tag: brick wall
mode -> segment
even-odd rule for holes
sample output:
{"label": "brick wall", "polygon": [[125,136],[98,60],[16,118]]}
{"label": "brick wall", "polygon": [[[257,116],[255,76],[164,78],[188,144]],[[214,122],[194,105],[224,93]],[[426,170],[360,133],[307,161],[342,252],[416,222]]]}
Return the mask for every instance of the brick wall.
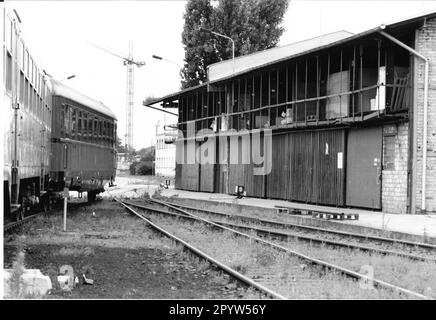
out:
{"label": "brick wall", "polygon": [[388,125],[383,128],[386,129],[388,127],[395,128],[396,134],[388,136],[384,134],[383,139],[383,154],[382,187],[382,211],[390,213],[407,213],[407,172],[408,150],[408,123],[402,123],[400,124]]}
{"label": "brick wall", "polygon": [[[426,208],[428,213],[436,213],[436,19],[426,20],[426,25],[417,31],[415,43],[415,49],[420,53],[430,59],[429,78],[428,120],[427,144],[426,189]],[[416,205],[417,213],[421,211],[422,183],[423,138],[423,109],[424,87],[424,63],[420,58],[416,66],[417,70],[417,78],[415,83],[417,90],[415,116],[417,121],[416,128],[416,154],[417,160],[415,174],[416,172]]]}

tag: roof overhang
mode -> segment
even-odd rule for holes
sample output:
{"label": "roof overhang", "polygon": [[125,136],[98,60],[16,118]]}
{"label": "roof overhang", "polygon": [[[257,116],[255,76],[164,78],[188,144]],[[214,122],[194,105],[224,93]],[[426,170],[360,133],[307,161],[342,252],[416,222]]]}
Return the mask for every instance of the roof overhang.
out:
{"label": "roof overhang", "polygon": [[[329,34],[332,35],[337,34],[337,40],[334,36],[327,39],[324,44],[313,46],[307,48],[282,57],[279,55],[274,58],[251,66],[248,64],[243,68],[233,68],[233,63],[238,63],[237,60],[242,61],[242,59],[259,54],[268,57],[268,53],[279,48],[268,49],[264,51],[245,56],[239,57],[234,60],[226,60],[208,66],[208,82],[170,94],[152,101],[146,105],[149,105],[164,101],[176,100],[182,95],[205,87],[210,88],[211,84],[223,81],[266,67],[293,59],[319,51],[348,43],[353,41],[381,31],[393,31],[396,29],[407,26],[412,26],[416,24],[425,23],[426,19],[436,18],[436,12],[433,11],[424,13],[405,19],[394,21],[388,24],[383,24],[354,35],[348,32],[344,31],[337,33]],[[220,75],[213,74],[212,69],[224,66],[227,70],[232,69],[231,72],[224,72]],[[317,38],[307,40],[310,41],[316,40]]]}

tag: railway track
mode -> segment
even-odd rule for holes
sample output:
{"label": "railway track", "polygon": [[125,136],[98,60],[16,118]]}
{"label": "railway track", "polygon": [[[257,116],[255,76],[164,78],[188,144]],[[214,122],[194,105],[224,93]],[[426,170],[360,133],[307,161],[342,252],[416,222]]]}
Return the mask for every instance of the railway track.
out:
{"label": "railway track", "polygon": [[[267,236],[275,238],[300,240],[310,242],[311,244],[326,245],[334,247],[340,247],[363,251],[366,252],[379,254],[396,256],[413,260],[423,261],[436,263],[436,258],[417,255],[396,251],[367,246],[341,241],[335,241],[327,239],[315,237],[307,236],[295,233],[286,232],[286,231],[269,228],[264,228],[252,225],[244,225],[236,223],[232,223],[227,221],[217,220],[212,219],[211,221],[218,224],[244,231],[255,231],[258,235]],[[173,213],[165,211],[161,211],[161,213],[168,214],[172,214],[176,216],[182,215],[179,213]],[[143,206],[140,207],[149,211],[150,207]],[[139,205],[131,202],[125,202],[132,205]],[[156,203],[164,205],[160,201]]]}
{"label": "railway track", "polygon": [[[54,208],[50,210],[37,212],[20,220],[15,222],[11,222],[5,225],[4,226],[4,232],[9,232],[29,222],[42,214],[50,215],[51,214],[61,209],[63,207],[59,204],[56,204]],[[75,202],[73,203],[69,203],[69,207],[75,207],[84,206],[90,204],[87,202]]]}
{"label": "railway track", "polygon": [[[375,252],[398,255],[406,257],[416,260],[436,260],[436,256],[430,257],[425,256],[429,254],[436,254],[436,245],[426,243],[409,241],[384,237],[342,231],[296,224],[274,220],[238,214],[231,214],[207,210],[153,199],[152,202],[163,205],[170,205],[175,210],[179,209],[186,210],[192,213],[220,218],[225,220],[246,222],[255,225],[268,226],[268,231],[273,233],[277,230],[293,230],[298,232],[292,234],[293,237],[317,243],[321,243],[359,248],[360,246],[362,250],[370,251],[371,249],[361,243],[376,245],[374,252]],[[422,256],[414,254],[404,254],[405,251],[422,253]],[[396,252],[391,250],[392,246],[400,248],[402,252]],[[345,238],[348,242],[342,242]],[[279,231],[276,235],[280,235]]]}
{"label": "railway track", "polygon": [[268,288],[245,276],[232,268],[221,262],[215,259],[206,253],[185,241],[169,232],[137,212],[132,208],[132,206],[116,199],[116,201],[125,207],[129,211],[138,217],[146,222],[150,227],[182,245],[196,255],[206,260],[227,273],[236,279],[251,287],[255,288],[266,295],[276,299],[286,299],[285,297],[276,292]]}
{"label": "railway track", "polygon": [[[318,259],[314,258],[281,245],[237,230],[224,225],[195,215],[187,211],[164,202],[160,201],[151,200],[152,203],[157,204],[179,212],[176,213],[150,206],[146,206],[138,204],[126,202],[120,202],[126,207],[130,207],[130,212],[132,210],[132,206],[144,210],[151,213],[156,213],[165,214],[168,216],[176,217],[206,224],[210,227],[217,228],[229,232],[233,234],[250,240],[262,245],[284,253],[289,256],[295,257],[312,265],[321,267],[328,270],[338,273],[355,280],[364,281],[368,281],[368,276],[340,266]],[[370,279],[375,286],[381,289],[385,289],[409,296],[413,298],[424,299],[431,299],[431,298],[417,292],[377,279]],[[253,274],[252,278],[265,278],[265,275],[257,276]]]}

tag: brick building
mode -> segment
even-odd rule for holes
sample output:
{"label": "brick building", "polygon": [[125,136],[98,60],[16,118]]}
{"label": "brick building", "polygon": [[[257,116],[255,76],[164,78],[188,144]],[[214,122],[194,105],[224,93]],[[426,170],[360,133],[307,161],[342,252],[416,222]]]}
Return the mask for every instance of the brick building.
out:
{"label": "brick building", "polygon": [[[161,102],[164,108],[178,108],[180,137],[176,142],[178,161],[176,168],[176,188],[195,191],[233,193],[236,185],[244,185],[248,196],[282,199],[326,205],[368,208],[393,213],[436,213],[436,11],[381,26],[356,34],[342,31],[220,62],[208,67],[208,82],[155,100],[149,104]],[[271,169],[263,175],[254,174],[258,165],[250,152],[244,152],[253,142],[259,132],[264,160]],[[212,163],[200,160],[211,156],[204,153],[204,146],[212,141],[215,149]],[[197,153],[194,163],[187,160]],[[232,142],[237,153],[232,155]],[[207,134],[197,135],[202,129]],[[267,146],[266,141],[271,141],[271,146]]]}

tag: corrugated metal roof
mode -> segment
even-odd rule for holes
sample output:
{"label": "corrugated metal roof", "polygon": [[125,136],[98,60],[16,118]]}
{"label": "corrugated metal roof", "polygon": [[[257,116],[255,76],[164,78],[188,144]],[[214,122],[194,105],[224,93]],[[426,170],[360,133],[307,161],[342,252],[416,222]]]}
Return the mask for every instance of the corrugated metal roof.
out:
{"label": "corrugated metal roof", "polygon": [[324,35],[314,38],[293,43],[285,46],[273,48],[238,57],[233,60],[232,59],[219,62],[208,66],[208,78],[210,82],[218,81],[232,75],[241,73],[285,58],[289,58],[307,51],[339,41],[353,36],[352,32],[340,31]]}
{"label": "corrugated metal roof", "polygon": [[97,111],[114,119],[117,119],[115,115],[110,108],[105,105],[101,102],[93,99],[79,92],[72,88],[67,86],[61,82],[52,78],[51,77],[49,82],[51,86],[50,89],[53,95],[58,95],[69,99],[77,102],[81,104]]}

